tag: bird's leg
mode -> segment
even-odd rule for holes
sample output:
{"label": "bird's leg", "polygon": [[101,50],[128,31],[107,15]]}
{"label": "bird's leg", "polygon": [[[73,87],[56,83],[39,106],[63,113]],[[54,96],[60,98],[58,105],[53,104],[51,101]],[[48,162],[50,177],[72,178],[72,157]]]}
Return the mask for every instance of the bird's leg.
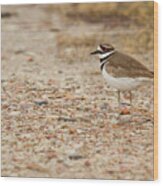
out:
{"label": "bird's leg", "polygon": [[120,91],[118,89],[118,100],[119,108],[121,106],[120,99]]}
{"label": "bird's leg", "polygon": [[133,92],[129,91],[130,97],[130,106],[132,106],[132,93]]}

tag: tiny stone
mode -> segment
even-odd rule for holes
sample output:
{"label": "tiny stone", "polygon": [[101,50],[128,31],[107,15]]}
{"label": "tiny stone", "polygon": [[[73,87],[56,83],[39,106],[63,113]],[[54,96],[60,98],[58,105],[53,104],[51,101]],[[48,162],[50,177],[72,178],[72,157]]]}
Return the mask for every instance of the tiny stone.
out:
{"label": "tiny stone", "polygon": [[88,161],[85,161],[84,165],[88,167],[91,165],[90,161],[86,160]]}
{"label": "tiny stone", "polygon": [[45,105],[49,103],[45,100],[37,100],[39,101],[34,101],[35,104],[41,106],[41,105]]}
{"label": "tiny stone", "polygon": [[79,155],[74,155],[76,154],[72,155],[69,155],[69,159],[74,160],[78,160],[83,158],[83,156]]}

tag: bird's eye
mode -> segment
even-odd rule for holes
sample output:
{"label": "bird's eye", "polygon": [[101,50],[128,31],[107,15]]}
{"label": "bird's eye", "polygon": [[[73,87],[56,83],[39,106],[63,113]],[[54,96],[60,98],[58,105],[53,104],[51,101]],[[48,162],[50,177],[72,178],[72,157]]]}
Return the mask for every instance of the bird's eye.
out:
{"label": "bird's eye", "polygon": [[100,46],[101,48],[103,52],[109,51],[108,50],[105,46],[101,45]]}
{"label": "bird's eye", "polygon": [[106,52],[107,50],[107,48],[103,47],[103,51]]}

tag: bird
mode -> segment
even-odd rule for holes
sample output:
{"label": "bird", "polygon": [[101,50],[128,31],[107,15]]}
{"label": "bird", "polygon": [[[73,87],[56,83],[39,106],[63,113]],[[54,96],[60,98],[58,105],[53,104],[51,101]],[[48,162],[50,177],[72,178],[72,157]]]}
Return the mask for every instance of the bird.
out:
{"label": "bird", "polygon": [[118,102],[120,106],[120,96],[121,92],[128,91],[130,94],[130,106],[132,106],[132,90],[133,90],[145,84],[153,79],[154,73],[151,71],[143,64],[137,60],[130,56],[120,52],[114,48],[111,44],[100,44],[95,51],[94,51],[89,54],[94,55],[98,55],[98,56],[100,60],[100,68],[103,76],[109,86],[116,89],[118,93]]}

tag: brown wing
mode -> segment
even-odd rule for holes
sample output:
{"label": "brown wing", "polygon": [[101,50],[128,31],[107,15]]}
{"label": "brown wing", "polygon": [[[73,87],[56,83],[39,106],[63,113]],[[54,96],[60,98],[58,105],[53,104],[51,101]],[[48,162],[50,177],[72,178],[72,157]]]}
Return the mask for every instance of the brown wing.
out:
{"label": "brown wing", "polygon": [[116,52],[116,53],[109,57],[108,61],[110,61],[106,64],[105,68],[108,73],[115,77],[130,77],[134,78],[139,77],[144,77],[153,78],[153,72],[152,72],[148,69],[142,64],[133,58],[124,54],[120,53],[121,52]]}

